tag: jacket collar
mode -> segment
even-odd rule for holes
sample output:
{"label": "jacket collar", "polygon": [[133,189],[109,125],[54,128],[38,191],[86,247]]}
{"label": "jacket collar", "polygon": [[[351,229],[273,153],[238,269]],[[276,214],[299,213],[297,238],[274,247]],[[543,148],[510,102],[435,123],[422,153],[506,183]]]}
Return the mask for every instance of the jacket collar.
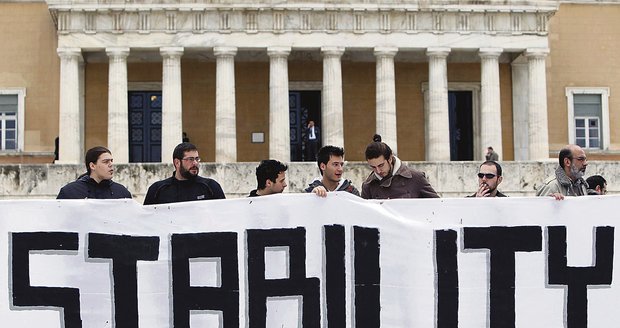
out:
{"label": "jacket collar", "polygon": [[103,180],[98,183],[92,178],[87,174],[85,174],[80,177],[77,179],[84,182],[90,184],[97,186],[107,186],[111,185],[112,181],[110,180]]}
{"label": "jacket collar", "polygon": [[370,181],[375,180],[379,181],[380,185],[384,187],[390,187],[392,180],[394,176],[399,175],[405,178],[409,179],[413,177],[412,171],[405,165],[402,165],[401,161],[398,157],[394,156],[393,168],[392,169],[392,174],[382,179],[375,173],[373,172],[370,176],[368,180]]}
{"label": "jacket collar", "polygon": [[581,177],[575,181],[573,182],[566,174],[564,170],[561,166],[558,166],[555,171],[555,175],[559,183],[564,186],[569,187],[572,185],[576,186],[582,184],[586,187],[587,190],[588,186],[588,185],[586,181]]}

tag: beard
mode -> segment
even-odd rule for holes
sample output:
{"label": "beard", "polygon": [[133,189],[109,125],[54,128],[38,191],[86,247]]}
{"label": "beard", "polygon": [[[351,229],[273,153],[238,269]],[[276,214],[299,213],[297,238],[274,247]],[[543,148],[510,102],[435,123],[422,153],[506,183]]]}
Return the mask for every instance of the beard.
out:
{"label": "beard", "polygon": [[570,169],[571,173],[575,180],[579,179],[583,177],[585,172],[584,173],[585,169],[579,170],[581,169],[577,169],[575,165],[571,163]]}
{"label": "beard", "polygon": [[[199,171],[198,166],[192,166],[189,170],[185,169],[182,165],[179,168],[179,173],[186,179],[191,179],[195,178],[198,174]],[[191,173],[190,169],[196,169],[196,174]]]}
{"label": "beard", "polygon": [[488,183],[484,183],[483,181],[482,185],[485,185],[488,189],[489,194],[491,194],[497,189],[497,185],[494,185],[496,186],[492,188]]}

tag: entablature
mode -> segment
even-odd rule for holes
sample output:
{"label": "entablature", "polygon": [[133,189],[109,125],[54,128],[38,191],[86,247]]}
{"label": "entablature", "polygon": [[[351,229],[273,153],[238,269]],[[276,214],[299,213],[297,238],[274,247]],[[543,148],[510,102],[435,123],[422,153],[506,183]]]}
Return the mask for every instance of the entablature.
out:
{"label": "entablature", "polygon": [[234,33],[306,34],[320,33],[335,34],[406,34],[427,33],[440,34],[444,33],[506,35],[548,35],[548,19],[557,11],[559,1],[456,1],[452,0],[414,1],[378,1],[371,3],[364,1],[253,1],[179,0],[175,1],[135,0],[46,0],[59,34],[119,34],[134,33],[138,34],[161,33],[216,33],[225,34]]}

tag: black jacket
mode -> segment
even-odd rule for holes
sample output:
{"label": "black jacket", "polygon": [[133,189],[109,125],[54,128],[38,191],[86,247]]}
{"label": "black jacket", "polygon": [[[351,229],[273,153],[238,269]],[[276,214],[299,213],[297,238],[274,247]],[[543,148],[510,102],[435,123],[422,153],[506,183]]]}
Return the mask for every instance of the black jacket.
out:
{"label": "black jacket", "polygon": [[169,203],[191,201],[217,199],[224,199],[225,195],[220,185],[215,180],[198,176],[192,179],[184,180],[177,180],[173,173],[172,177],[156,182],[149,187],[144,201],[144,205]]}
{"label": "black jacket", "polygon": [[88,175],[83,175],[75,181],[68,184],[61,188],[59,194],[57,195],[57,199],[82,199],[86,198],[95,199],[111,199],[132,198],[131,194],[124,186],[109,180],[103,180],[99,183],[98,183]]}
{"label": "black jacket", "polygon": [[[502,193],[498,190],[496,196],[494,197],[508,197],[508,196]],[[466,197],[476,197],[476,193],[473,194]]]}

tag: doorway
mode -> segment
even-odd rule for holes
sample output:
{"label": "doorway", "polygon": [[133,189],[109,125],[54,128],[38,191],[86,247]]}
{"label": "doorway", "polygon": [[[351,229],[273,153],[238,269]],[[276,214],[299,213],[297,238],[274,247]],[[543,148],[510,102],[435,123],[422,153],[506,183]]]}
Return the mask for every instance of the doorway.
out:
{"label": "doorway", "polygon": [[162,91],[131,91],[128,93],[129,107],[129,161],[142,163],[149,162],[161,162],[161,138],[162,116]]}
{"label": "doorway", "polygon": [[[305,146],[304,140],[306,140],[306,130],[309,120],[315,121],[315,126],[321,128],[321,92],[314,90],[312,91],[289,91],[289,98],[290,132],[290,161],[314,161],[314,159],[310,160],[307,155],[307,150]],[[318,147],[321,148],[320,135]]]}
{"label": "doorway", "polygon": [[469,161],[474,160],[474,144],[473,117],[472,113],[473,103],[472,91],[448,91],[449,120],[450,138],[450,161]]}

